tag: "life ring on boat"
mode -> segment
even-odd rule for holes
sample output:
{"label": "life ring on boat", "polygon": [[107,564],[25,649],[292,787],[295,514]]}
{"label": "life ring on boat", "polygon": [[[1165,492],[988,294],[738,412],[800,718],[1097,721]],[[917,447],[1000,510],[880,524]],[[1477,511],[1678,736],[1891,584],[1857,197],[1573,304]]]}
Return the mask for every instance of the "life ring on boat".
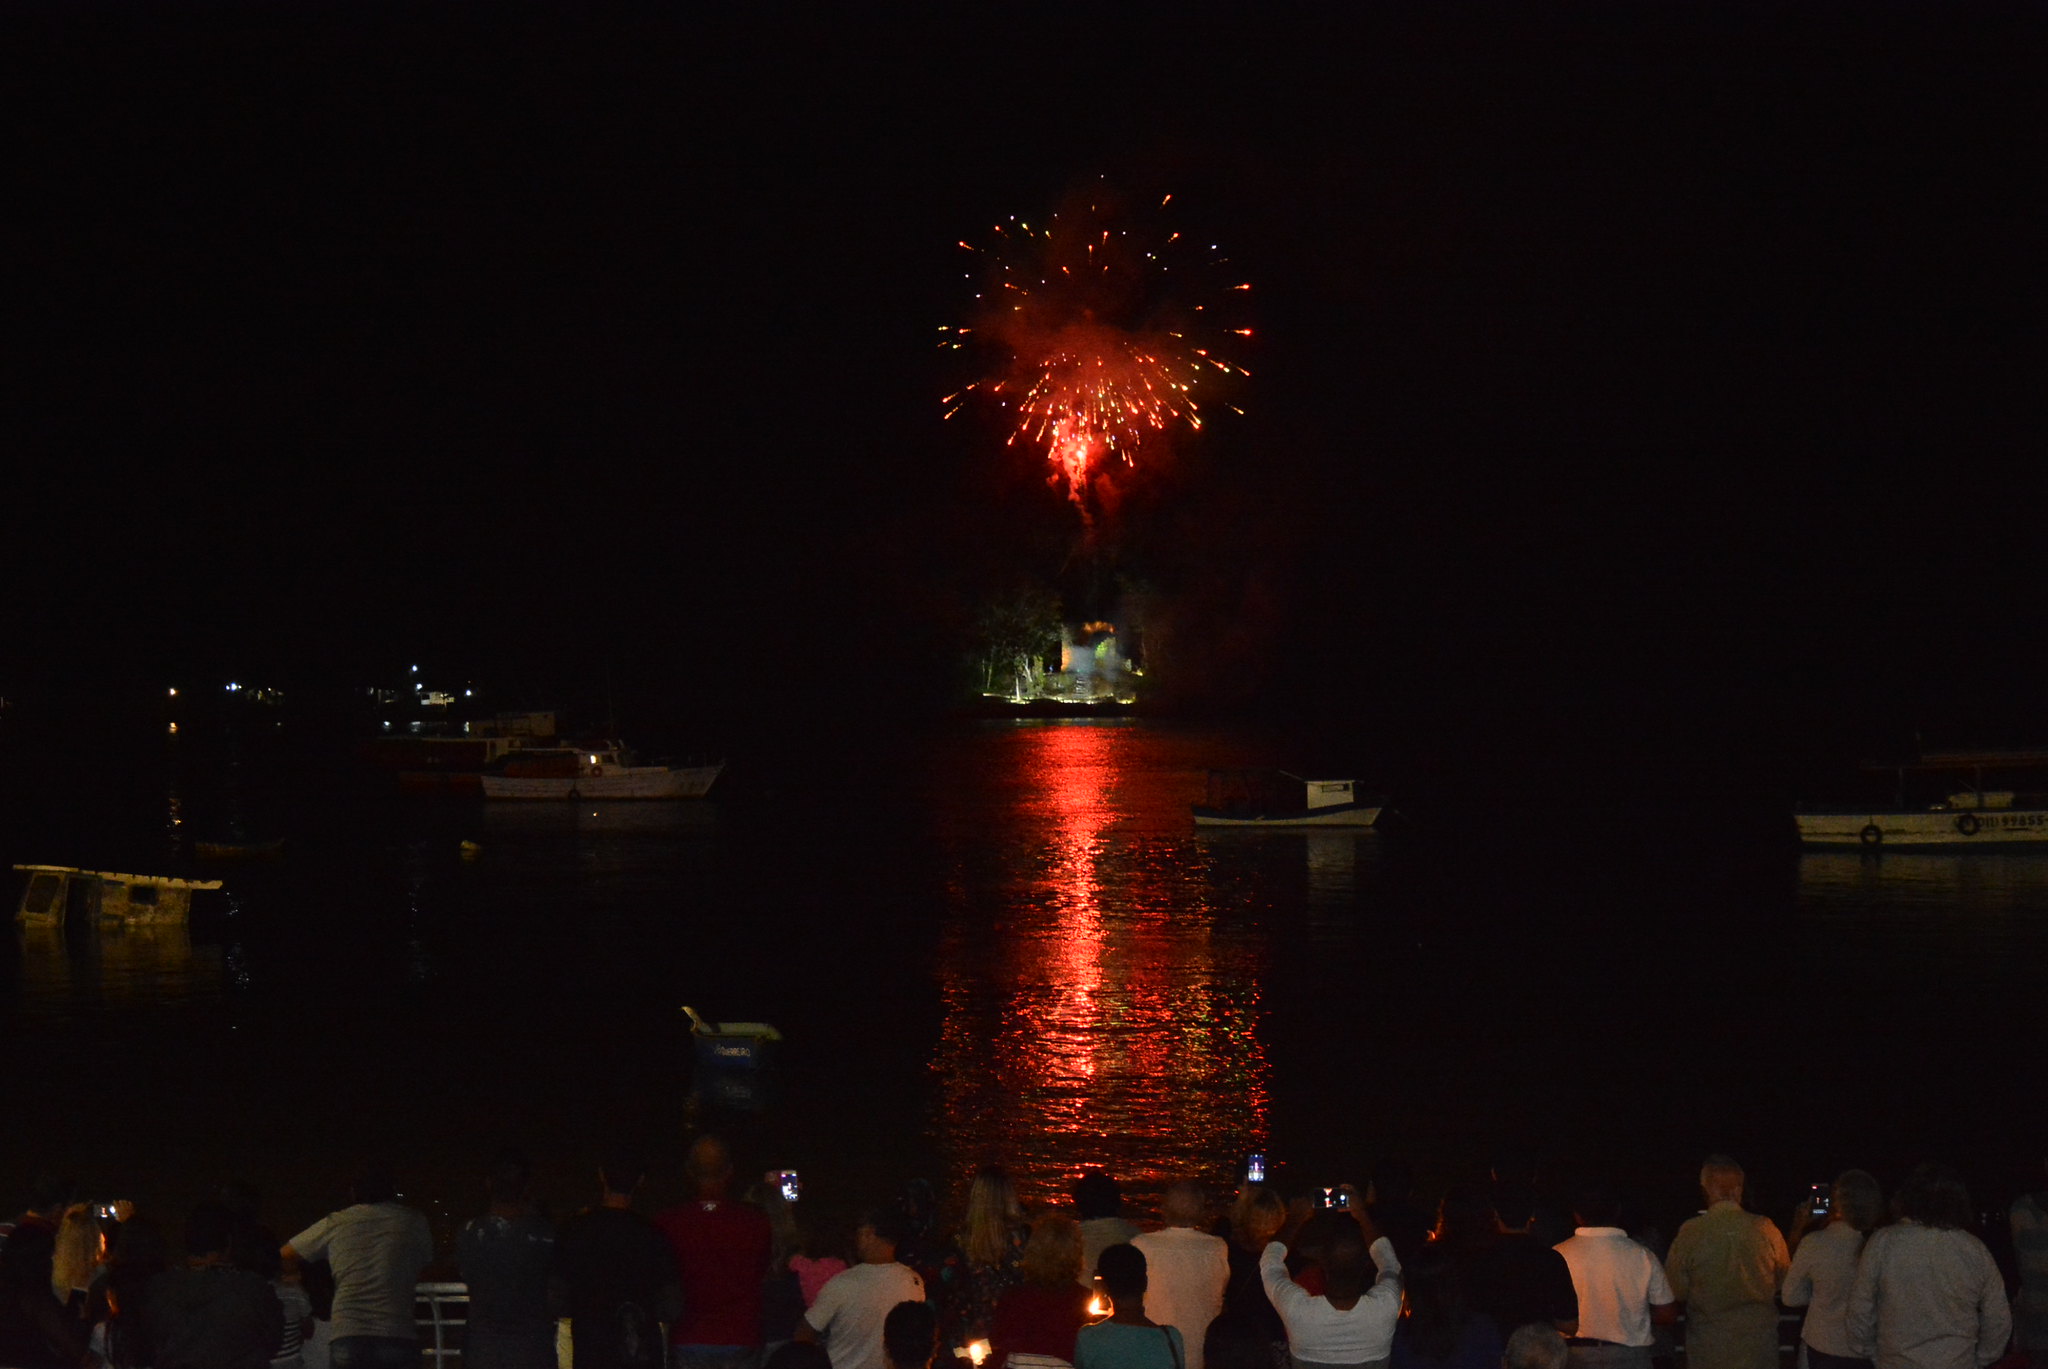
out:
{"label": "life ring on boat", "polygon": [[1861,843],[1866,846],[1876,846],[1882,844],[1884,838],[1882,830],[1877,824],[1871,823],[1862,828],[1859,835]]}
{"label": "life ring on boat", "polygon": [[1958,816],[1955,821],[1956,830],[1967,838],[1976,835],[1980,828],[1979,820],[1974,813],[1966,812]]}

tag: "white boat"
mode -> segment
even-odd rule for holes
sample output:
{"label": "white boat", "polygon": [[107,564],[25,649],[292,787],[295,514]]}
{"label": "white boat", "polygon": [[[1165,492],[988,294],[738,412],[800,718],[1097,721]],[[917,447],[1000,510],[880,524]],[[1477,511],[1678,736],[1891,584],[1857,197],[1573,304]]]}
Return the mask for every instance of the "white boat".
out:
{"label": "white boat", "polygon": [[[1880,847],[1902,846],[1950,848],[2048,842],[2048,795],[1987,786],[1985,778],[2036,776],[2048,763],[2048,752],[1929,752],[1913,763],[1868,769],[1896,771],[1899,802],[1886,806],[1800,810],[1794,815],[1800,838],[1807,845]],[[1903,802],[1910,776],[1929,775],[1953,781],[1957,775],[1969,775],[1970,786],[1918,807]]]}
{"label": "white boat", "polygon": [[1382,813],[1383,799],[1357,796],[1353,779],[1308,779],[1280,770],[1210,770],[1205,803],[1192,808],[1197,825],[1231,827],[1372,827]]}
{"label": "white boat", "polygon": [[640,765],[616,742],[571,750],[565,748],[529,749],[508,761],[500,773],[486,773],[481,780],[486,799],[541,800],[683,799],[704,797],[722,772],[723,762],[700,766]]}
{"label": "white boat", "polygon": [[13,867],[30,875],[16,914],[16,922],[26,927],[60,927],[70,915],[94,922],[141,926],[185,924],[188,919],[192,892],[221,889],[219,880],[195,880],[34,864],[17,864]]}
{"label": "white boat", "polygon": [[1919,810],[1842,810],[1802,812],[1795,815],[1801,840],[1809,845],[1914,846],[1952,847],[2048,842],[2048,804],[2030,795],[2025,806],[2014,806],[2015,794],[2002,791],[1951,795],[1948,800]]}

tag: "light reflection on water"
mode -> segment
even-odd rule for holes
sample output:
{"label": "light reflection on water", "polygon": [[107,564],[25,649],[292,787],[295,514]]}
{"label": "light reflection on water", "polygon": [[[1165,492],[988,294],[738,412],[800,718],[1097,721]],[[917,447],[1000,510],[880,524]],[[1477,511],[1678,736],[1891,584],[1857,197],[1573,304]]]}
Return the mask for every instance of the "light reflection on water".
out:
{"label": "light reflection on water", "polygon": [[[994,868],[956,875],[938,954],[944,1017],[934,1059],[938,1137],[957,1177],[985,1158],[1004,1161],[1032,1199],[1049,1199],[1086,1165],[1108,1165],[1133,1195],[1157,1191],[1177,1172],[1221,1179],[1239,1156],[1265,1145],[1271,1073],[1258,1029],[1265,934],[1252,920],[1231,917],[1243,895],[1221,888],[1207,848],[1192,836],[1182,774],[1132,767],[1129,731],[1114,726],[1066,725],[1019,729],[1005,757],[1015,767],[1014,820],[980,836],[998,851]],[[1327,883],[1341,882],[1344,858],[1325,852]],[[973,846],[973,833],[948,833],[963,851]],[[987,896],[1004,890],[1007,907]]]}
{"label": "light reflection on water", "polygon": [[1919,961],[1946,962],[1983,972],[2003,956],[2036,957],[2048,948],[2048,851],[1975,850],[1871,853],[1849,850],[1803,852],[1799,864],[1800,902],[1839,950],[1886,963],[1905,955]]}

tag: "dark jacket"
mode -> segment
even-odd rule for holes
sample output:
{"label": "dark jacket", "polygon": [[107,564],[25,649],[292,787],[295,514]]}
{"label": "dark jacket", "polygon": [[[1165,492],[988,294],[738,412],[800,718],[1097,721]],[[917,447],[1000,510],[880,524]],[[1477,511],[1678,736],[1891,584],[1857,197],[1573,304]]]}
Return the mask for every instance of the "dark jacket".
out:
{"label": "dark jacket", "polygon": [[155,1352],[155,1369],[264,1369],[282,1342],[284,1327],[282,1306],[270,1285],[255,1273],[226,1266],[166,1270],[149,1283],[146,1321],[150,1342]]}

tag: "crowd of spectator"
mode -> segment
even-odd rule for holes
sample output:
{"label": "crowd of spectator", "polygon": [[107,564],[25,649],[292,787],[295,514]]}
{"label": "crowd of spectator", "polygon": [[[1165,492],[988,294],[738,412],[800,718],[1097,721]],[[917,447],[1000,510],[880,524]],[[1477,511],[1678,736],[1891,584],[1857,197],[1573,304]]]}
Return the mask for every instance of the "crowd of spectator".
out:
{"label": "crowd of spectator", "polygon": [[[843,1251],[803,1219],[786,1173],[736,1191],[734,1158],[719,1138],[702,1136],[686,1152],[687,1199],[651,1217],[635,1207],[645,1166],[623,1151],[603,1159],[591,1205],[556,1223],[536,1205],[526,1159],[506,1151],[488,1168],[485,1209],[460,1228],[451,1256],[470,1297],[459,1362],[489,1369],[1045,1369],[1674,1369],[1788,1369],[1780,1334],[1795,1315],[1798,1369],[1985,1369],[2002,1361],[2048,1369],[2048,1189],[2021,1197],[2008,1214],[2015,1266],[2004,1272],[1978,1235],[1968,1193],[1952,1170],[1922,1165],[1887,1199],[1873,1175],[1852,1169],[1799,1205],[1784,1227],[1745,1206],[1745,1173],[1730,1157],[1709,1156],[1699,1174],[1703,1207],[1668,1241],[1625,1225],[1615,1193],[1596,1179],[1549,1197],[1511,1162],[1424,1205],[1400,1168],[1387,1164],[1368,1183],[1295,1194],[1248,1178],[1225,1203],[1192,1179],[1167,1186],[1153,1222],[1134,1222],[1115,1180],[1097,1171],[1080,1177],[1067,1203],[1029,1212],[1000,1166],[976,1171],[958,1225],[942,1223],[934,1190],[922,1182],[863,1213]],[[257,1194],[233,1185],[186,1216],[179,1260],[156,1222],[124,1203],[79,1204],[65,1182],[37,1180],[24,1213],[0,1226],[0,1369],[390,1369],[421,1364],[415,1290],[437,1252],[425,1217],[404,1202],[389,1170],[369,1164],[355,1177],[350,1203],[283,1241],[263,1226]]]}

